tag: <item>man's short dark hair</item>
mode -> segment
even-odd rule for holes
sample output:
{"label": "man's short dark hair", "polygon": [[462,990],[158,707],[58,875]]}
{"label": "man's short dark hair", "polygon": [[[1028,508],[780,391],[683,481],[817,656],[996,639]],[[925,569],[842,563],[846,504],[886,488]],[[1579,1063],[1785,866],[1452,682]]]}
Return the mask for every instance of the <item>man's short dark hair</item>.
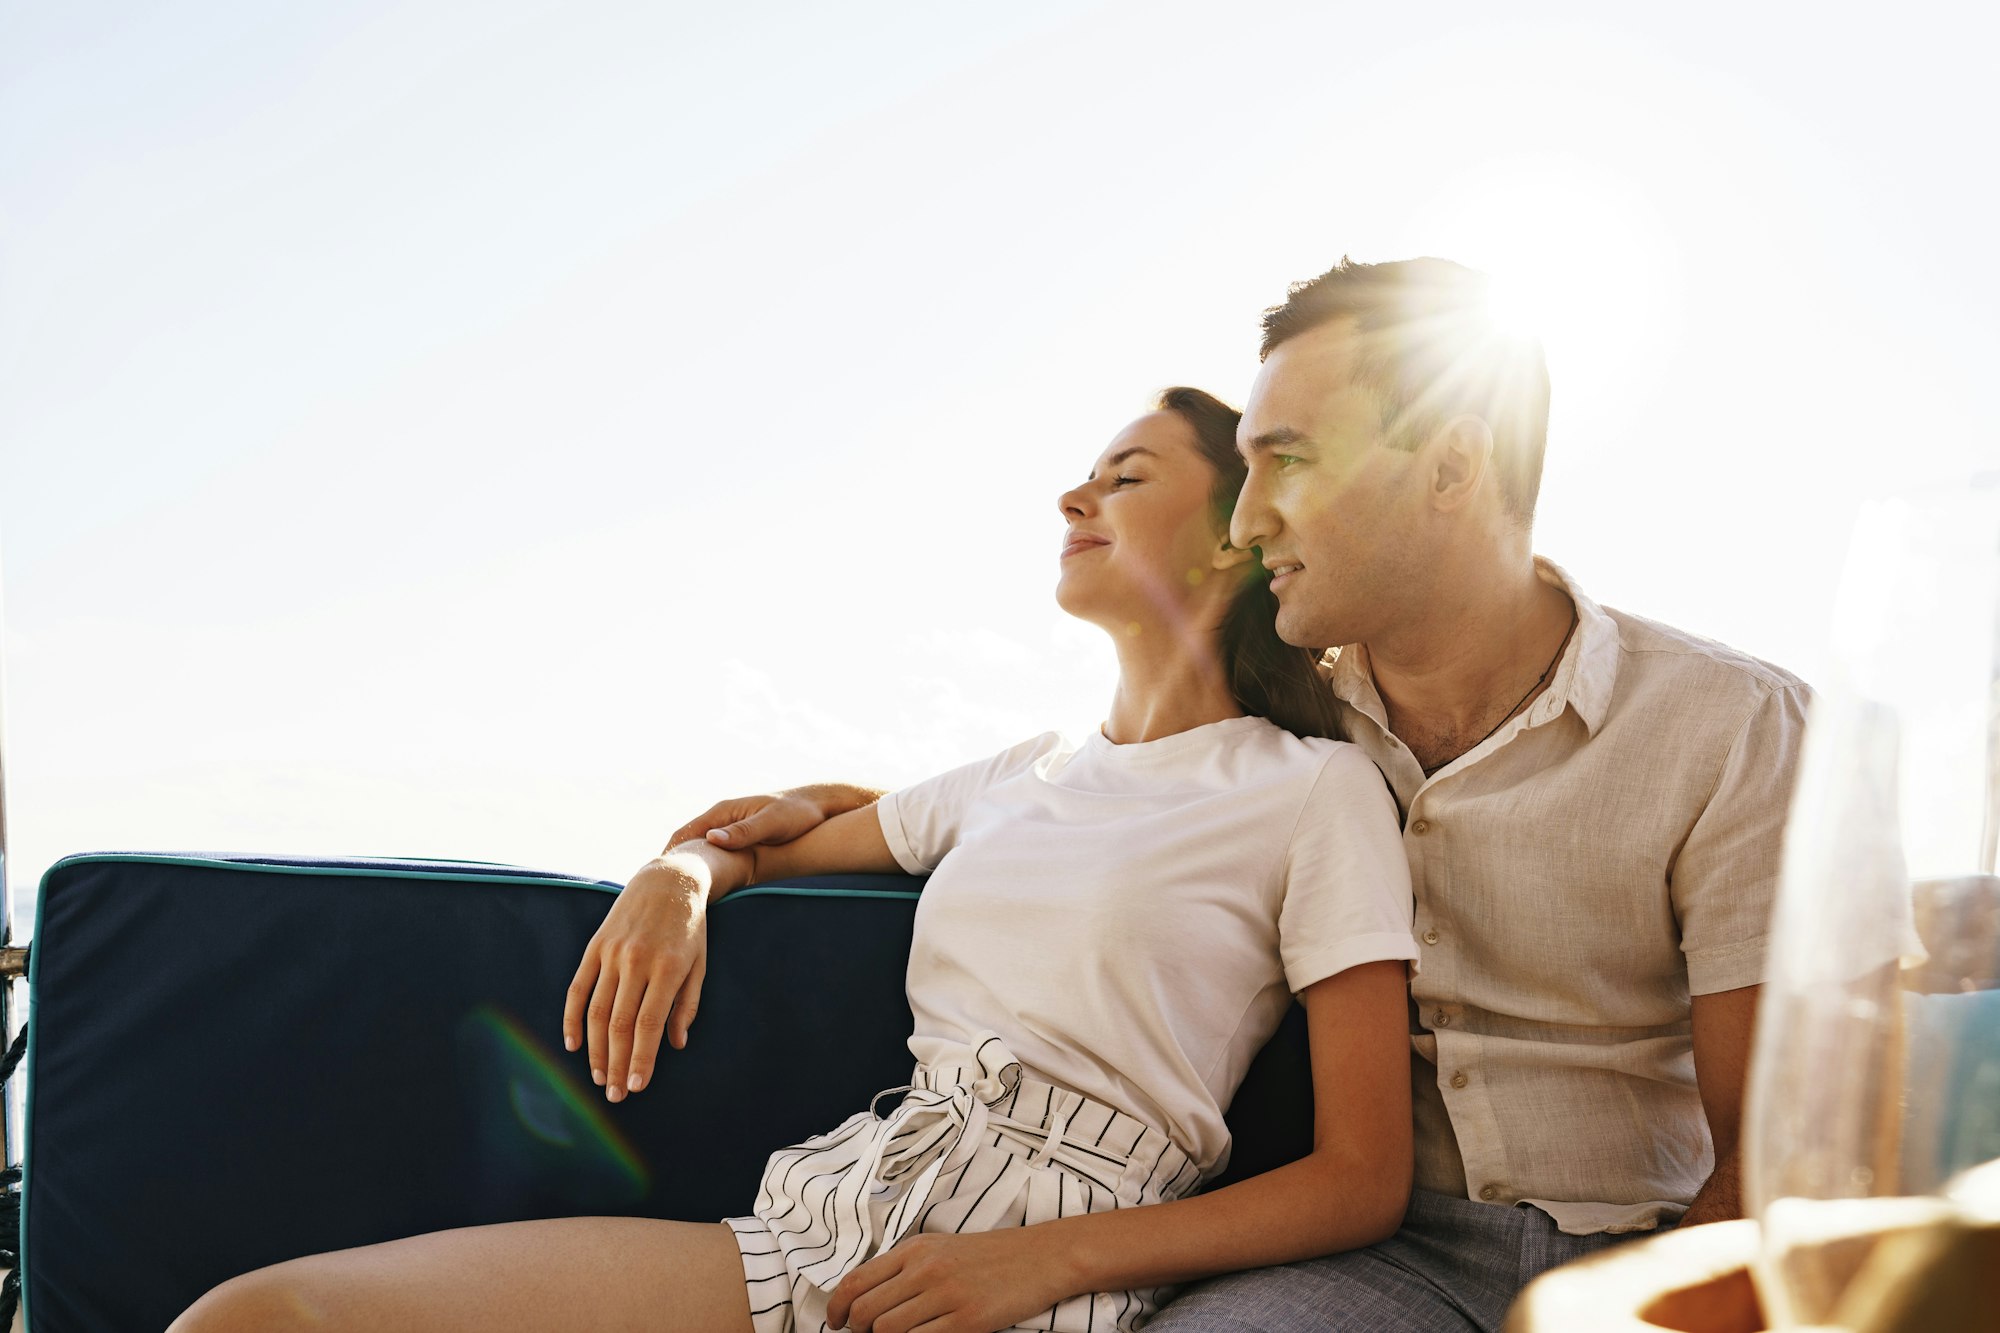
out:
{"label": "man's short dark hair", "polygon": [[1381,399],[1386,444],[1412,451],[1455,415],[1474,415],[1488,423],[1495,442],[1494,461],[1507,511],[1525,525],[1532,521],[1541,475],[1548,423],[1549,383],[1543,351],[1537,338],[1509,334],[1493,318],[1488,277],[1445,259],[1425,258],[1361,265],[1345,259],[1316,278],[1292,285],[1284,303],[1265,311],[1260,361],[1288,339],[1342,318],[1353,319],[1357,337],[1356,377]]}

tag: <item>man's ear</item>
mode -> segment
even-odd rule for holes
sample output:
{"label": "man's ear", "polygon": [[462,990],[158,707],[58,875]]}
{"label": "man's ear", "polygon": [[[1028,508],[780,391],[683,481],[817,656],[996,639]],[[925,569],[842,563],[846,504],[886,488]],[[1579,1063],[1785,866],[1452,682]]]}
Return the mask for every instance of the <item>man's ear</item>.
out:
{"label": "man's ear", "polygon": [[1256,559],[1257,555],[1255,548],[1240,548],[1233,546],[1225,536],[1219,543],[1212,555],[1212,568],[1221,571],[1237,568]]}
{"label": "man's ear", "polygon": [[1494,446],[1490,425],[1479,417],[1467,415],[1450,419],[1424,446],[1428,485],[1432,507],[1444,513],[1460,509],[1477,493],[1490,468]]}

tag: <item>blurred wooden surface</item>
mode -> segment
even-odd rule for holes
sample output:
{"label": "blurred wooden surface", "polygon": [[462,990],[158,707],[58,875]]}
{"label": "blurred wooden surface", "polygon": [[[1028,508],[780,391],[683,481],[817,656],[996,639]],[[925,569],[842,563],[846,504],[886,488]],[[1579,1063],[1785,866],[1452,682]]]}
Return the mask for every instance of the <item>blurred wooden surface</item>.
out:
{"label": "blurred wooden surface", "polygon": [[1766,1327],[1747,1270],[1758,1249],[1759,1233],[1756,1222],[1745,1220],[1675,1230],[1617,1247],[1545,1274],[1527,1287],[1510,1313],[1505,1333],[1639,1333],[1643,1330],[1673,1329],[1686,1333],[1753,1333]]}

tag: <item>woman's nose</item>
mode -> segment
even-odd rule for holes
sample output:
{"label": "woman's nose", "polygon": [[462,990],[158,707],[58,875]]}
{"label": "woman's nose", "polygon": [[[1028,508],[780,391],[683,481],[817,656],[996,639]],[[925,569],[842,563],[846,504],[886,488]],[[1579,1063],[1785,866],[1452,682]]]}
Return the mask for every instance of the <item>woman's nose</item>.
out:
{"label": "woman's nose", "polygon": [[1066,519],[1087,517],[1090,509],[1090,499],[1087,487],[1079,486],[1066,491],[1058,497],[1059,510]]}

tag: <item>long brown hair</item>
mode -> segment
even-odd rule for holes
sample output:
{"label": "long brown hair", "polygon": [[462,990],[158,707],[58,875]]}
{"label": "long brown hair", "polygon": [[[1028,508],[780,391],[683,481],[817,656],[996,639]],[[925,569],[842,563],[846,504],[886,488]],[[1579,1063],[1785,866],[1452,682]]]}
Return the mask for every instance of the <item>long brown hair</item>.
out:
{"label": "long brown hair", "polygon": [[[1317,650],[1287,644],[1274,629],[1278,604],[1267,572],[1258,559],[1242,575],[1242,584],[1226,611],[1219,635],[1225,674],[1234,700],[1249,715],[1262,716],[1298,736],[1335,737],[1336,713],[1330,687],[1319,677]],[[1241,413],[1203,390],[1179,385],[1162,391],[1156,409],[1175,413],[1192,427],[1201,454],[1216,474],[1210,502],[1219,525],[1226,529],[1248,470],[1234,444]]]}

